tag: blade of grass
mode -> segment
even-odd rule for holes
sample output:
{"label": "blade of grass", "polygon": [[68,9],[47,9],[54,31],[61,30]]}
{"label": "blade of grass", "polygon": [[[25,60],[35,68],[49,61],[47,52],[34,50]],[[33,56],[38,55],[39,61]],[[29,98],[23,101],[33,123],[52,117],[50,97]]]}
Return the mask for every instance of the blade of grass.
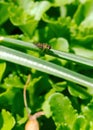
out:
{"label": "blade of grass", "polygon": [[[93,67],[93,60],[86,58],[73,54],[59,51],[52,49],[49,50],[45,52],[45,53],[49,55],[54,56],[59,58],[68,60],[78,63]],[[32,50],[36,51],[40,51],[40,50],[37,46],[32,43],[26,42],[20,40],[12,39],[13,38],[0,37],[0,41],[1,43],[0,44],[5,45],[5,43],[8,43],[12,45],[10,46],[14,45],[12,46],[16,45],[15,46],[23,47],[23,48]]]}
{"label": "blade of grass", "polygon": [[6,46],[7,46],[7,43],[12,46],[17,46],[23,48],[32,50],[37,51],[38,50],[39,52],[40,49],[32,43],[19,40],[11,38],[6,37],[2,37],[1,35],[0,40],[0,44]]}
{"label": "blade of grass", "polygon": [[64,59],[78,63],[92,67],[93,67],[93,60],[87,58],[77,55],[70,53],[63,52],[52,49],[50,49],[52,50],[47,53],[49,54],[59,58]]}
{"label": "blade of grass", "polygon": [[59,77],[66,80],[73,82],[86,87],[89,88],[93,88],[93,79],[90,78],[81,74],[79,74],[70,70],[67,69],[61,66],[59,66],[55,64],[45,61],[39,58],[37,58],[33,56],[23,53],[19,51],[14,50],[3,46],[0,46],[0,59],[15,63],[23,66],[33,68],[40,71],[47,73],[51,75],[53,75],[57,77]]}

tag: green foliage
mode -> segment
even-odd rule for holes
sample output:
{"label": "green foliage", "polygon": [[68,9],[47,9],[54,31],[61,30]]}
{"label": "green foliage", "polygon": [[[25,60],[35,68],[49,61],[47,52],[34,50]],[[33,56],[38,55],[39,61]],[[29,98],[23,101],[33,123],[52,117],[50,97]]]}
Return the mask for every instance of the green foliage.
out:
{"label": "green foliage", "polygon": [[58,130],[70,130],[68,126],[66,124],[62,124],[58,126],[57,129]]}
{"label": "green foliage", "polygon": [[[26,91],[27,93],[27,101],[29,110],[32,114],[42,110],[44,111],[45,115],[38,120],[40,124],[40,130],[93,130],[93,65],[93,1],[91,0],[38,0],[0,0],[0,130],[24,130],[24,127],[28,119],[28,114],[26,109],[24,105],[23,94],[24,86],[26,82],[28,74],[31,74],[31,79]],[[41,49],[36,46],[36,43],[40,43]]]}
{"label": "green foliage", "polygon": [[0,21],[0,25],[2,25],[8,18],[8,12],[7,14],[9,4],[4,2],[0,2],[0,16],[1,20]]}
{"label": "green foliage", "polygon": [[6,62],[2,62],[1,60],[0,65],[0,81],[1,81],[4,71],[5,73],[6,66]]}
{"label": "green foliage", "polygon": [[15,120],[11,114],[12,113],[10,113],[7,111],[3,109],[0,115],[0,129],[3,130],[7,130],[5,129],[9,130],[13,130],[11,129],[13,128],[15,124]]}
{"label": "green foliage", "polygon": [[[11,22],[15,25],[19,26],[20,29],[25,33],[30,36],[31,36],[34,30],[36,29],[38,22],[41,18],[44,12],[50,7],[49,2],[45,1],[39,2],[34,2],[36,3],[28,1],[27,3],[25,2],[21,2],[20,1],[19,6],[14,5],[14,4],[10,6],[9,10],[9,14]],[[16,14],[15,12],[16,9]]]}
{"label": "green foliage", "polygon": [[67,52],[69,51],[69,45],[67,40],[63,38],[58,37],[60,38],[55,38],[51,39],[50,44],[53,48],[58,50],[62,51],[66,50],[64,51]]}
{"label": "green foliage", "polygon": [[[76,112],[71,105],[71,104],[70,100],[66,97],[65,98],[62,94],[58,93],[53,93],[55,94],[51,94],[50,98],[49,96],[47,103],[48,102],[50,108],[49,112],[49,114],[51,110],[51,114],[54,121],[57,126],[59,126],[62,122],[64,124],[68,124],[69,128],[72,128],[74,122],[77,116]],[[47,102],[45,107],[45,104],[44,107],[46,111]]]}
{"label": "green foliage", "polygon": [[84,116],[81,115],[79,116],[78,117],[75,121],[73,128],[73,130],[84,130],[88,129],[88,125],[86,120]]}
{"label": "green foliage", "polygon": [[92,113],[93,109],[93,100],[91,100],[89,104],[86,106],[82,106],[82,109],[83,113],[87,118],[89,120],[93,121],[93,117]]}
{"label": "green foliage", "polygon": [[4,83],[3,87],[7,89],[8,88],[14,87],[23,88],[23,83],[21,81],[20,76],[19,78],[16,74],[12,73],[14,74],[11,74],[7,77],[4,79]]}

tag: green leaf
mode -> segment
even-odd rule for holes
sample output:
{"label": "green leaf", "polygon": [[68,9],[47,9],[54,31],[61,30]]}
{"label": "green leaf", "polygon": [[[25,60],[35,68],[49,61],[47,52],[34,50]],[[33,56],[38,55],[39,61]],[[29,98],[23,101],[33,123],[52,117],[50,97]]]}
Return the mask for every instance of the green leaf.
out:
{"label": "green leaf", "polygon": [[78,25],[83,21],[84,17],[84,11],[83,13],[84,8],[82,4],[80,4],[77,9],[75,14],[74,15],[74,19],[77,25]]}
{"label": "green leaf", "polygon": [[[16,88],[10,88],[8,89],[4,92],[0,94],[0,108],[3,108],[1,107],[6,108],[8,107],[6,106],[11,106],[13,103],[15,96],[16,95],[17,95],[19,90]],[[9,107],[10,109],[12,108],[10,107]]]}
{"label": "green leaf", "polygon": [[48,98],[56,92],[62,92],[65,88],[66,90],[67,85],[66,82],[60,82],[56,84],[53,84],[52,82],[52,87],[54,88],[50,89],[49,93],[48,91],[47,94],[45,96],[45,102],[43,104],[42,109],[43,109],[45,114],[48,119],[52,114],[50,110],[50,106],[48,101],[47,100]]}
{"label": "green leaf", "polygon": [[84,21],[81,22],[81,25],[85,27],[90,27],[88,28],[93,27],[93,21],[92,23],[93,19],[93,16],[92,18],[93,14],[93,1],[91,0],[90,0],[86,2],[84,6],[84,11],[83,9],[85,17]]}
{"label": "green leaf", "polygon": [[71,82],[68,86],[68,89],[71,95],[75,97],[80,97],[78,98],[85,99],[90,98],[90,96],[88,92],[86,91],[87,90],[75,84],[71,84]]}
{"label": "green leaf", "polygon": [[9,16],[8,12],[8,8],[9,4],[5,2],[0,2],[0,25],[1,25],[7,20]]}
{"label": "green leaf", "polygon": [[7,77],[4,79],[4,85],[3,83],[4,88],[9,88],[14,87],[17,88],[15,87],[19,88],[23,88],[23,84],[20,78],[20,76],[19,78],[16,74],[12,73],[14,74],[11,74]]}
{"label": "green leaf", "polygon": [[[75,121],[74,126],[73,124],[73,129],[71,130],[86,130],[86,128],[88,125],[86,120],[84,116],[83,115],[79,115]],[[87,128],[87,130],[88,130],[88,129]]]}
{"label": "green leaf", "polygon": [[82,28],[81,29],[86,27],[89,28],[93,27],[93,21],[92,23],[93,19],[93,16],[92,18],[93,14],[93,1],[92,0],[88,0],[84,3],[79,5],[74,17],[77,24],[81,24],[80,25]]}
{"label": "green leaf", "polygon": [[57,92],[61,92],[67,88],[67,82],[59,82],[53,85],[53,89]]}
{"label": "green leaf", "polygon": [[49,114],[51,111],[52,117],[54,121],[57,126],[62,123],[65,124],[66,123],[71,129],[72,127],[74,122],[77,116],[76,110],[74,110],[69,99],[63,95],[59,93],[55,93],[53,94],[49,97],[47,103],[48,101],[47,105],[48,103],[48,109],[50,105],[50,107]]}
{"label": "green leaf", "polygon": [[[37,22],[38,23],[34,18],[34,16],[31,16],[24,11],[23,8],[15,6],[16,5],[12,5],[11,7],[10,5],[9,12],[10,19],[12,23],[12,24],[18,26],[20,28],[21,28],[22,31],[26,34],[30,36],[31,36],[33,32],[37,26]],[[16,9],[16,14],[15,12]]]}
{"label": "green leaf", "polygon": [[50,40],[52,41],[49,42],[53,49],[67,52],[69,51],[69,45],[67,40],[63,38],[59,37],[60,38],[54,38]]}
{"label": "green leaf", "polygon": [[64,91],[67,87],[67,82],[59,82],[55,84],[52,83],[52,89],[50,89],[50,91],[46,94],[45,99],[46,99],[52,94],[56,92],[60,92]]}
{"label": "green leaf", "polygon": [[[22,111],[24,111],[24,118],[22,115],[22,117],[18,114],[16,114],[16,118],[18,126],[20,125],[20,126],[25,123],[28,119],[28,113],[26,108]],[[31,112],[31,111],[28,107],[30,114]]]}
{"label": "green leaf", "polygon": [[4,109],[3,109],[0,114],[0,130],[12,130],[12,128],[13,128],[15,124],[15,120],[11,113],[7,111]]}
{"label": "green leaf", "polygon": [[34,16],[34,18],[37,22],[38,21],[42,18],[42,16],[44,13],[45,12],[49,9],[51,5],[49,1],[45,1],[45,0],[37,2],[39,1],[36,1],[36,2],[29,0],[25,0],[23,1],[22,0],[18,1],[18,3],[19,7],[24,9],[25,12],[31,16]]}
{"label": "green leaf", "polygon": [[[17,26],[19,26],[19,27],[23,32],[29,36],[31,36],[36,28],[39,21],[40,20],[41,20],[43,13],[47,11],[49,9],[50,5],[50,3],[48,1],[36,2],[28,1],[30,2],[26,3],[26,6],[24,1],[22,5],[21,4],[18,6],[17,6],[13,4],[11,4],[11,6],[9,8],[10,19],[13,24]],[[16,13],[15,11],[16,9]]]}
{"label": "green leaf", "polygon": [[[31,82],[31,84],[29,90],[30,105],[34,108],[32,109],[36,109],[38,107],[39,108],[40,107],[41,109],[41,105],[44,100],[44,95],[41,94],[46,93],[50,90],[51,86],[51,84],[49,83],[47,75],[43,74],[43,76],[41,76],[42,74],[41,72],[40,75],[41,73],[40,77],[38,74],[38,77],[33,79]],[[39,75],[39,71],[38,73]]]}
{"label": "green leaf", "polygon": [[[48,1],[42,1],[40,2],[36,2],[31,5],[32,7],[29,8],[28,12],[29,14],[34,16],[35,18],[35,20],[39,21],[42,17],[45,12],[50,8],[50,2]],[[37,13],[36,14],[36,12],[37,12]]]}
{"label": "green leaf", "polygon": [[44,13],[43,17],[42,17],[44,22],[48,23],[45,29],[45,31],[46,35],[42,33],[42,35],[46,36],[45,39],[47,37],[46,41],[54,38],[58,38],[61,37],[59,38],[65,37],[63,38],[69,39],[70,32],[68,31],[70,31],[69,28],[71,20],[70,17],[66,17],[66,18],[59,17],[58,20],[54,20],[54,19],[50,17],[45,14]]}
{"label": "green leaf", "polygon": [[90,127],[90,129],[88,130],[93,130],[93,122],[91,122]]}
{"label": "green leaf", "polygon": [[47,100],[43,103],[42,108],[44,112],[46,117],[48,118],[52,116],[52,111],[51,113],[49,101],[48,102]]}
{"label": "green leaf", "polygon": [[68,126],[67,124],[62,124],[58,126],[56,130],[71,130]]}
{"label": "green leaf", "polygon": [[82,106],[82,111],[88,121],[93,122],[93,111],[92,113],[93,109],[93,98],[90,102],[90,104],[89,102],[87,106]]}
{"label": "green leaf", "polygon": [[76,0],[49,0],[53,3],[54,3],[55,6],[60,6],[68,4],[70,4]]}
{"label": "green leaf", "polygon": [[0,82],[2,79],[2,77],[5,71],[6,67],[6,62],[4,62],[0,61]]}

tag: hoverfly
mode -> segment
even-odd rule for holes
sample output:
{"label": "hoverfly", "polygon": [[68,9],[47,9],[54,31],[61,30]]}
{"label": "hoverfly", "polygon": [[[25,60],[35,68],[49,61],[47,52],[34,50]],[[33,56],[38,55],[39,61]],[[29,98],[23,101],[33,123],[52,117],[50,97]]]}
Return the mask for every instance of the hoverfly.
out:
{"label": "hoverfly", "polygon": [[51,48],[51,46],[46,43],[35,43],[35,45],[39,48],[43,50],[50,50]]}

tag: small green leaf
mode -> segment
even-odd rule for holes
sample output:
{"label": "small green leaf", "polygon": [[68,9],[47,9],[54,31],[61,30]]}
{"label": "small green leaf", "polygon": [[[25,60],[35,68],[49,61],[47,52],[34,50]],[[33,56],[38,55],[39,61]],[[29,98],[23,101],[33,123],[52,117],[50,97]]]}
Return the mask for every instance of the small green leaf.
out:
{"label": "small green leaf", "polygon": [[61,38],[55,38],[51,39],[50,43],[53,48],[53,49],[67,52],[69,51],[69,45],[67,40],[63,38],[59,37]]}
{"label": "small green leaf", "polygon": [[0,25],[2,25],[8,18],[8,8],[9,4],[5,2],[1,2],[0,0]]}
{"label": "small green leaf", "polygon": [[[44,22],[48,23],[48,26],[46,28],[46,32],[45,30],[46,35],[44,34],[47,38],[46,40],[50,40],[54,38],[60,38],[64,37],[62,38],[66,39],[64,38],[69,39],[70,34],[69,30],[70,32],[69,27],[71,21],[70,17],[65,17],[67,18],[58,17],[60,18],[56,21],[57,20],[54,21],[51,17],[47,17],[47,16],[45,13],[42,18]],[[64,42],[66,42],[65,40]]]}
{"label": "small green leaf", "polygon": [[0,114],[0,130],[12,130],[12,128],[13,128],[15,124],[15,120],[13,116],[12,116],[10,112],[9,112],[4,109],[3,109]]}
{"label": "small green leaf", "polygon": [[[49,116],[49,113],[52,117],[54,121],[57,126],[63,123],[64,125],[65,123],[70,127],[68,128],[72,128],[74,122],[77,116],[76,110],[73,109],[75,108],[73,108],[69,99],[63,95],[59,93],[55,93],[51,95],[46,102],[47,102],[46,105],[47,107],[46,108],[48,107],[47,115],[48,114]],[[50,109],[49,107],[50,106]]]}
{"label": "small green leaf", "polygon": [[6,62],[1,62],[0,60],[0,81],[1,81],[3,74],[6,68]]}
{"label": "small green leaf", "polygon": [[81,24],[82,26],[81,25],[82,28],[81,29],[85,27],[89,28],[93,27],[93,21],[92,23],[93,19],[93,16],[92,18],[93,14],[93,1],[91,0],[86,0],[86,2],[82,4],[79,4],[78,8],[74,16],[74,18],[77,24]]}
{"label": "small green leaf", "polygon": [[[93,122],[91,122],[91,124],[90,124],[90,129],[88,129],[88,130],[93,130]],[[86,130],[87,130],[87,129]]]}
{"label": "small green leaf", "polygon": [[70,4],[75,0],[51,0],[55,5],[56,6],[60,6],[68,4]]}
{"label": "small green leaf", "polygon": [[22,116],[23,114],[24,105],[23,100],[23,94],[19,88],[15,88],[13,87],[8,89],[7,90],[7,91],[1,93],[0,96],[0,108],[4,108],[9,110],[14,114],[18,114]]}
{"label": "small green leaf", "polygon": [[[10,18],[10,19],[13,25],[19,26],[24,33],[29,35],[33,35],[32,34],[37,25],[37,22],[34,18],[34,16],[31,16],[24,11],[23,8],[12,5],[12,6],[9,7],[9,12],[10,16],[9,14]],[[16,9],[16,14],[15,12]]]}
{"label": "small green leaf", "polygon": [[62,124],[58,126],[57,129],[58,130],[71,130],[68,126],[67,124]]}
{"label": "small green leaf", "polygon": [[3,84],[4,88],[15,87],[19,88],[23,88],[23,84],[20,78],[21,77],[19,77],[18,77],[15,73],[11,74],[7,77],[4,79],[4,86]]}
{"label": "small green leaf", "polygon": [[19,7],[23,8],[25,12],[31,16],[34,16],[34,19],[38,21],[42,18],[43,13],[47,11],[50,7],[50,2],[48,1],[42,0],[44,1],[38,1],[40,2],[37,1],[35,2],[31,0],[26,0],[22,1],[23,0],[19,1],[18,2]]}
{"label": "small green leaf", "polygon": [[84,116],[83,115],[79,115],[75,121],[74,125],[73,126],[73,130],[87,130],[85,129],[87,126],[87,122]]}
{"label": "small green leaf", "polygon": [[75,97],[80,97],[78,98],[85,99],[90,98],[90,96],[88,92],[86,91],[87,90],[75,84],[71,84],[71,82],[68,87],[68,89],[71,95]]}
{"label": "small green leaf", "polygon": [[61,92],[67,88],[67,82],[65,81],[63,82],[59,82],[53,85],[54,87],[52,88],[54,88],[56,92]]}
{"label": "small green leaf", "polygon": [[[20,2],[20,6],[17,6],[13,4],[9,7],[9,16],[11,21],[14,25],[19,26],[20,29],[26,34],[30,36],[31,36],[36,28],[39,21],[40,20],[41,20],[43,13],[47,11],[50,7],[50,3],[48,1],[34,2],[30,1],[28,2],[29,3],[24,2],[21,4]],[[27,6],[25,6],[25,3],[26,3]],[[15,11],[16,9],[16,13]]]}
{"label": "small green leaf", "polygon": [[[87,0],[84,6],[83,10],[85,17],[84,21],[81,22],[81,25],[84,27],[88,27],[89,28],[93,27],[93,21],[92,23],[93,19],[93,16],[92,18],[93,14],[93,1],[91,0],[88,1]],[[82,12],[82,11],[81,10],[81,12]]]}
{"label": "small green leaf", "polygon": [[93,122],[93,100],[91,100],[91,102],[86,106],[82,106],[82,111],[85,116],[89,122],[90,121]]}
{"label": "small green leaf", "polygon": [[46,117],[49,118],[51,115],[52,117],[52,114],[50,108],[49,102],[46,100],[43,105],[42,108],[44,112]]}

